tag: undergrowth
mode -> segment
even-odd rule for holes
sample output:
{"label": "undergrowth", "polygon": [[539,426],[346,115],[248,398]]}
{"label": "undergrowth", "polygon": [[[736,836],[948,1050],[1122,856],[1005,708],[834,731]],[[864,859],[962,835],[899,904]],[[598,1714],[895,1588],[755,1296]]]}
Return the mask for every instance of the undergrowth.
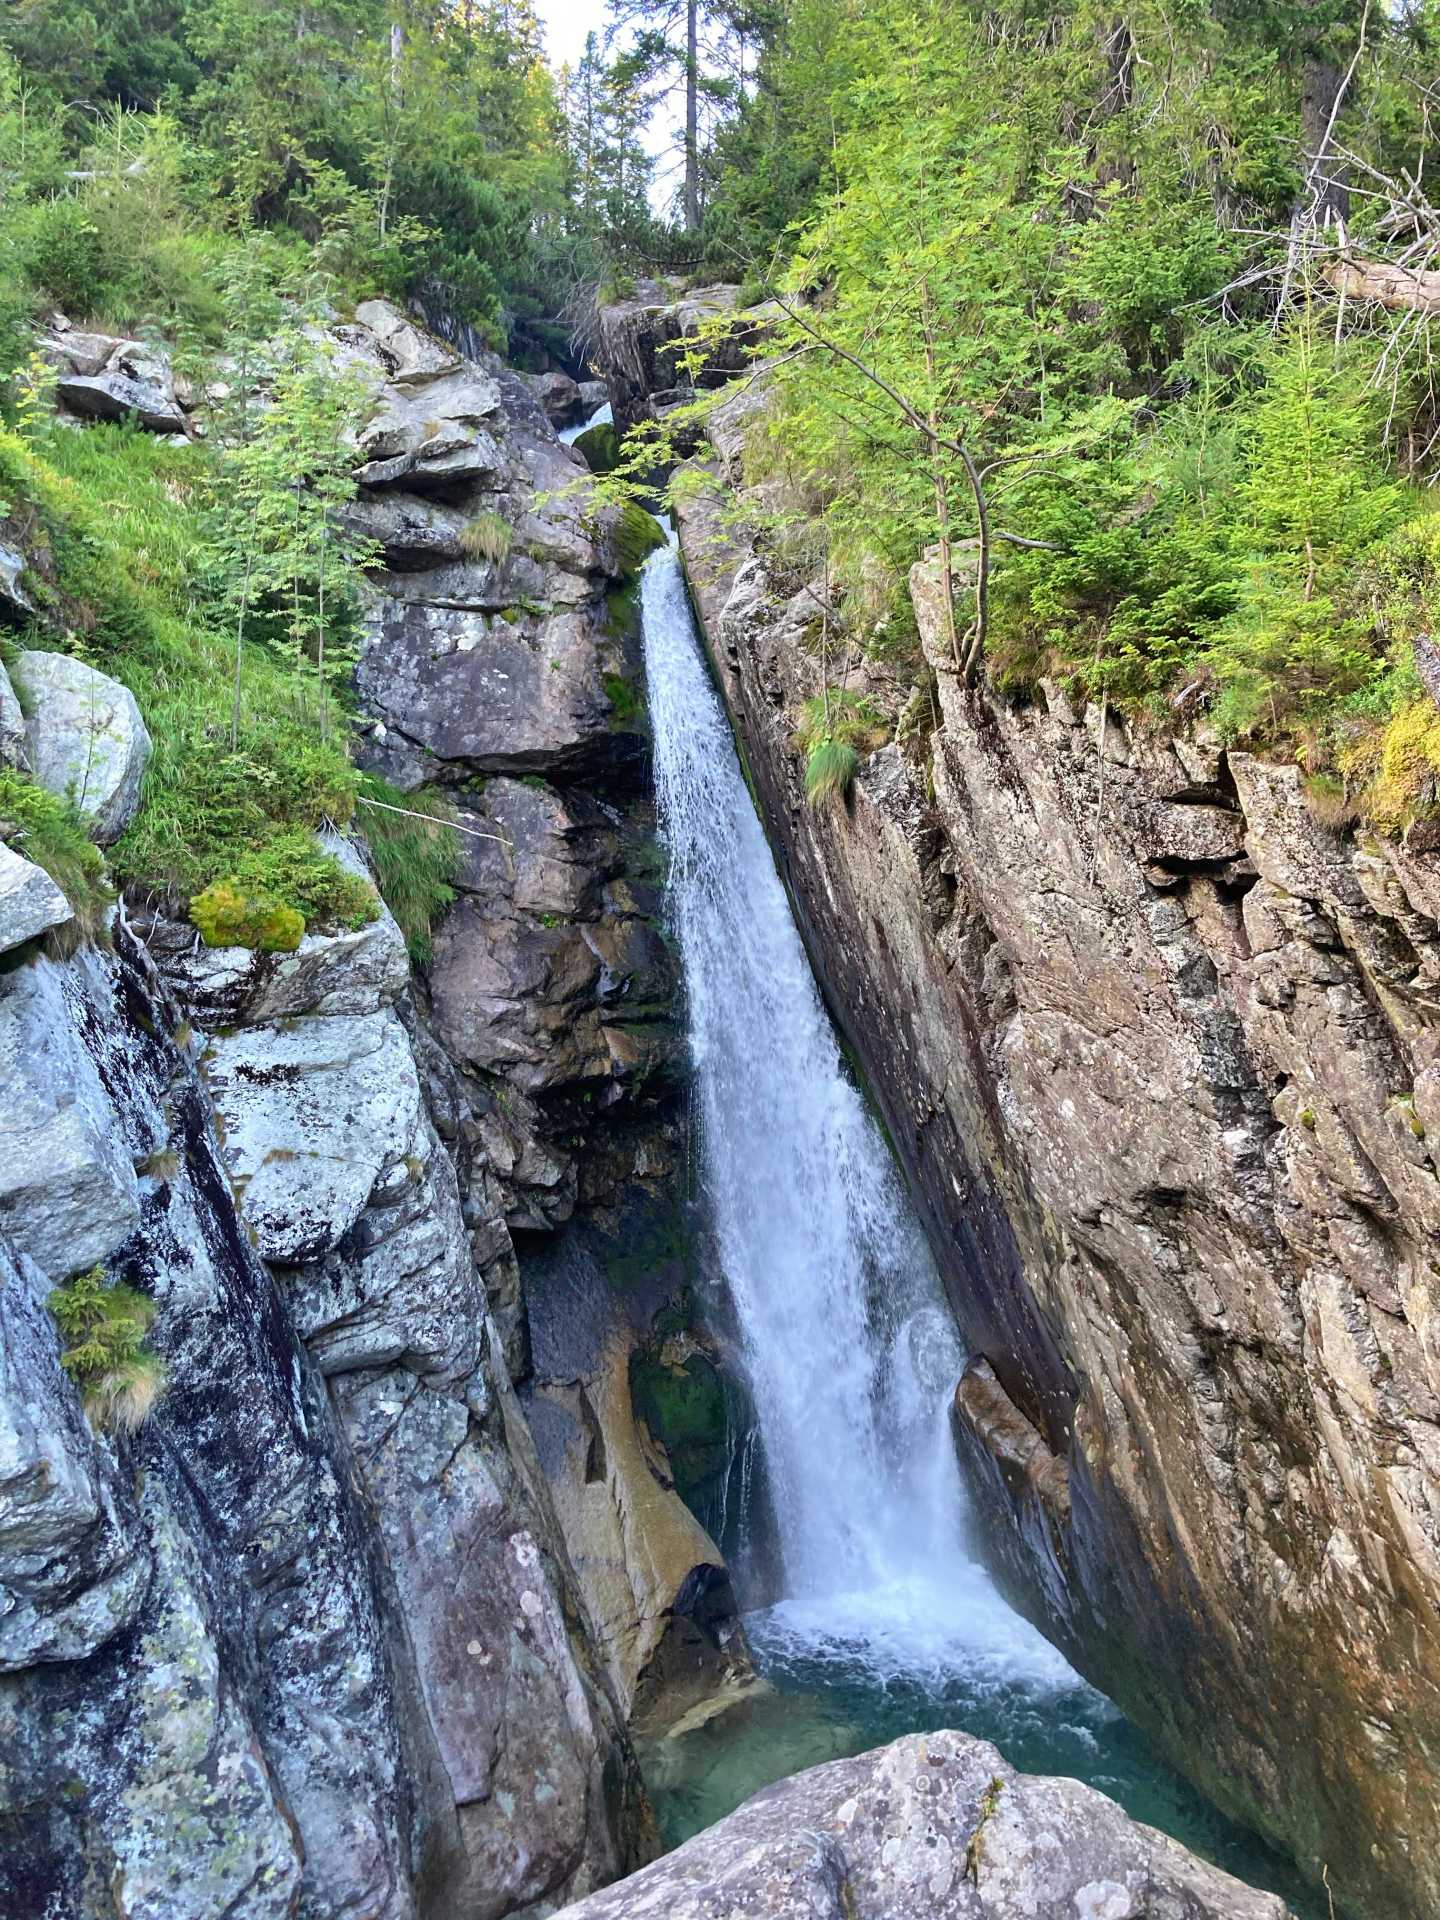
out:
{"label": "undergrowth", "polygon": [[[63,645],[131,688],[154,742],[136,818],[109,854],[117,881],[183,903],[226,885],[248,900],[256,927],[278,906],[319,930],[375,916],[374,893],[314,844],[311,834],[327,822],[343,827],[353,814],[358,778],[347,757],[342,729],[324,736],[312,678],[294,652],[247,638],[241,650],[239,725],[232,740],[236,634],[203,567],[217,482],[215,459],[206,448],[116,426],[92,426],[82,433],[52,431],[38,447],[0,430],[0,496],[23,505],[32,539],[48,548],[54,579],[32,645]],[[210,918],[210,934],[247,920],[232,904]]]}
{"label": "undergrowth", "polygon": [[[449,821],[453,818],[450,802],[438,793],[408,793],[395,788],[376,776],[367,774],[360,778],[361,807],[357,823],[364,831],[382,896],[404,934],[412,961],[421,966],[430,964],[433,928],[454,897],[454,883],[464,858],[459,835]],[[433,824],[414,818],[423,813]]]}
{"label": "undergrowth", "polygon": [[49,792],[16,770],[0,768],[0,839],[47,872],[65,894],[75,920],[48,936],[52,947],[68,948],[83,938],[95,939],[104,927],[113,896],[107,884],[103,856],[88,836],[83,821],[73,803]]}

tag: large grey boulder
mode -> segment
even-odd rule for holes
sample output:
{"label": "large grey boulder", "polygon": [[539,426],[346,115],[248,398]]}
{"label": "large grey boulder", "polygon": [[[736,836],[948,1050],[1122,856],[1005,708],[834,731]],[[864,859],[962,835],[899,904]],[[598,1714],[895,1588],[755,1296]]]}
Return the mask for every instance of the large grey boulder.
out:
{"label": "large grey boulder", "polygon": [[119,682],[67,654],[29,650],[20,655],[13,672],[28,709],[26,729],[31,769],[36,780],[55,794],[72,797],[98,844],[109,845],[121,835],[138,806],[142,776],[151,751],[151,741],[133,694]]}
{"label": "large grey boulder", "polygon": [[319,1260],[289,1270],[284,1277],[288,1310],[319,1368],[328,1375],[395,1363],[447,1383],[468,1379],[481,1359],[485,1303],[462,1214],[454,1169],[423,1112],[408,1139],[396,1138],[393,1155],[376,1179],[356,1224]]}
{"label": "large grey boulder", "polygon": [[359,433],[358,446],[365,463],[356,476],[365,487],[401,486],[415,493],[448,493],[471,486],[502,484],[507,460],[496,437],[502,400],[497,382],[481,369],[461,363],[413,385],[392,384],[384,390],[375,413]]}
{"label": "large grey boulder", "polygon": [[563,371],[554,370],[546,373],[529,377],[529,382],[548,419],[557,427],[573,424],[586,417],[581,387]]}
{"label": "large grey boulder", "polygon": [[385,300],[375,299],[360,303],[355,310],[355,321],[374,335],[391,382],[395,384],[421,384],[462,367],[460,354],[414,323],[400,308]]}
{"label": "large grey boulder", "polygon": [[0,842],[0,954],[21,945],[71,918],[72,912],[64,893],[44,870]]}
{"label": "large grey boulder", "polygon": [[307,1018],[277,1026],[240,1027],[213,1039],[204,1056],[204,1074],[221,1121],[225,1159],[262,1257],[289,1263],[321,1258],[356,1223],[383,1171],[404,1157],[416,1133],[421,1113],[419,1081],[404,1029],[392,1010],[363,1015]]}
{"label": "large grey boulder", "polygon": [[43,1662],[86,1658],[134,1618],[150,1581],[151,1562],[134,1508],[114,1456],[90,1431],[74,1387],[61,1367],[58,1329],[45,1304],[50,1285],[35,1263],[0,1239],[0,1672]]}
{"label": "large grey boulder", "polygon": [[803,1772],[765,1790],[724,1820],[632,1877],[564,1910],[569,1920],[807,1920],[1151,1920],[1287,1920],[1290,1911],[1278,1897],[1256,1891],[1200,1860],[1167,1836],[1131,1820],[1115,1803],[1077,1780],[1018,1775],[992,1745],[959,1732],[907,1736],[884,1749]]}
{"label": "large grey boulder", "polygon": [[139,1219],[138,1183],[96,1066],[80,1039],[83,1012],[70,996],[79,972],[42,959],[0,977],[0,1229],[56,1283],[104,1259],[128,1237]]}

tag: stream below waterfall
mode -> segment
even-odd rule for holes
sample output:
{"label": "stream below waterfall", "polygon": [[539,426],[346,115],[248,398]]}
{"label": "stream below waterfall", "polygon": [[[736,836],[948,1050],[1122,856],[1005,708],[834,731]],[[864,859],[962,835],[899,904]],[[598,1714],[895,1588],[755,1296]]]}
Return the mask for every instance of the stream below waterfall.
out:
{"label": "stream below waterfall", "polygon": [[667,546],[648,561],[642,584],[644,644],[659,816],[670,863],[669,909],[685,972],[701,1194],[724,1294],[738,1335],[764,1459],[755,1481],[775,1535],[773,1580],[784,1597],[746,1618],[757,1667],[772,1687],[682,1735],[650,1742],[643,1758],[667,1842],[677,1844],[777,1777],[917,1731],[951,1726],[993,1740],[1018,1768],[1077,1776],[1251,1883],[1282,1892],[1306,1920],[1325,1912],[1283,1859],[1225,1819],[1149,1751],[1141,1735],[1003,1600],[969,1546],[966,1507],[948,1426],[948,1405],[964,1356],[928,1249],[883,1137],[848,1069],[816,985],[702,650],[677,553]]}

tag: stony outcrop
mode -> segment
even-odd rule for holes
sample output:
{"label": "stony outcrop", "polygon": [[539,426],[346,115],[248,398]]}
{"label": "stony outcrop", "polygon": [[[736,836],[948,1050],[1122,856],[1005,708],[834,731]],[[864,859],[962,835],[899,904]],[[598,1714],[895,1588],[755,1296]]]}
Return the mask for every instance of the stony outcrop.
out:
{"label": "stony outcrop", "polygon": [[1251,1890],[1154,1830],[1134,1822],[1108,1798],[1075,1780],[1018,1775],[989,1744],[955,1732],[906,1737],[883,1749],[811,1769],[762,1791],[725,1819],[650,1867],[566,1910],[569,1920],[800,1920],[1025,1920],[1043,1916],[1080,1920],[1286,1920],[1290,1910],[1277,1897]]}
{"label": "stony outcrop", "polygon": [[72,799],[96,842],[105,847],[120,837],[139,804],[141,780],[151,752],[151,741],[133,694],[120,683],[70,655],[34,650],[21,653],[12,663],[15,686],[25,710],[26,762],[35,780],[55,794]]}
{"label": "stony outcrop", "polygon": [[731,328],[710,343],[698,371],[681,364],[706,324],[736,312],[737,285],[717,284],[688,289],[678,277],[640,281],[631,293],[598,309],[595,326],[594,360],[606,383],[617,427],[624,430],[694,399],[698,390],[722,385],[750,363],[755,345],[763,335],[767,317],[765,308],[746,309],[747,324]]}
{"label": "stony outcrop", "polygon": [[587,408],[581,385],[563,371],[553,370],[542,374],[529,376],[531,385],[550,422],[557,427],[573,425],[586,418]]}
{"label": "stony outcrop", "polygon": [[165,355],[140,341],[79,329],[59,314],[53,315],[37,347],[56,372],[55,397],[64,410],[83,419],[116,420],[131,418],[148,431],[164,434],[188,432],[187,413],[177,397],[171,366]]}
{"label": "stony outcrop", "polygon": [[[701,1702],[754,1684],[725,1556],[699,1515],[718,1528],[725,1491],[705,1486],[704,1467],[725,1476],[745,1425],[725,1399],[711,1366],[719,1355],[693,1304],[699,1286],[687,1213],[676,1195],[672,1156],[652,1172],[649,1188],[633,1180],[614,1205],[582,1214],[569,1231],[526,1259],[525,1292],[531,1339],[530,1371],[521,1395],[572,1559],[617,1690],[637,1731],[661,1733]],[[667,1420],[653,1377],[662,1368],[690,1418]],[[693,1460],[699,1439],[716,1459]]]}
{"label": "stony outcrop", "polygon": [[[357,932],[305,936],[293,954],[205,948],[175,902],[128,901],[108,948],[57,961],[27,942],[0,976],[0,1669],[0,1810],[22,1843],[0,1850],[0,1910],[150,1920],[335,1920],[484,1920],[551,1911],[646,1859],[655,1840],[625,1720],[664,1720],[748,1669],[721,1554],[680,1497],[660,1418],[636,1415],[630,1380],[678,1323],[686,1276],[674,1268],[591,1324],[556,1395],[602,1395],[607,1474],[592,1481],[593,1454],[528,1424],[540,1391],[517,1244],[563,1246],[662,1201],[680,1160],[675,965],[659,930],[630,542],[585,499],[585,474],[518,375],[461,357],[385,302],[324,331],[339,366],[363,369],[375,386],[354,517],[382,546],[356,681],[368,763],[402,785],[447,790],[467,857],[428,964],[416,969],[388,912]],[[42,1301],[51,1286],[95,1266],[152,1297],[166,1391],[136,1434],[91,1430]],[[144,752],[110,767],[105,724],[84,743],[84,786],[40,723],[58,702],[29,682],[76,663],[26,654],[23,753],[43,780],[79,795],[106,840],[129,818]],[[73,377],[111,380],[113,347],[60,328]],[[336,858],[365,872],[364,842],[325,838]],[[209,397],[185,392],[197,432]]]}
{"label": "stony outcrop", "polygon": [[[583,477],[515,377],[457,356],[381,302],[334,334],[340,358],[372,369],[377,391],[360,514],[372,509],[390,564],[375,590],[423,620],[479,597],[496,571],[465,534],[483,505],[515,552],[504,590],[526,600],[532,641],[564,631],[568,712],[583,716],[558,743],[539,720],[527,776],[487,794],[478,760],[389,742],[372,704],[375,752],[404,779],[447,778],[501,859],[468,877],[458,906],[492,896],[516,943],[531,933],[585,957],[584,991],[563,1001],[587,1033],[585,1066],[508,1100],[507,1065],[450,1060],[433,1032],[430,998],[388,913],[354,934],[307,935],[293,954],[208,949],[158,901],[118,925],[116,953],[33,960],[0,975],[0,1301],[8,1369],[0,1377],[0,1650],[0,1802],[23,1843],[0,1857],[4,1911],[329,1920],[340,1912],[482,1920],[556,1907],[645,1859],[654,1837],[618,1702],[510,1376],[525,1367],[525,1319],[507,1213],[522,1187],[492,1167],[487,1116],[503,1114],[509,1171],[545,1156],[577,1202],[595,1097],[625,1140],[595,1147],[597,1191],[629,1176],[657,1119],[631,1029],[660,1028],[673,981],[645,902],[624,881],[643,839],[643,734],[614,715],[632,634],[608,600],[620,571],[607,523],[570,495],[540,504],[536,488]],[[135,1437],[92,1432],[63,1369],[43,1296],[50,1285],[98,1263],[157,1301],[152,1339],[169,1379],[156,1411]],[[615,779],[614,800],[542,783],[575,765]],[[368,639],[361,683],[382,695],[383,618]],[[484,654],[446,697],[484,706]],[[545,885],[551,859],[576,871],[565,898]],[[522,1026],[532,984],[524,966],[509,992]],[[525,808],[539,806],[556,831],[525,836]],[[338,858],[363,866],[358,847],[329,839]]]}
{"label": "stony outcrop", "polygon": [[[852,655],[842,670],[901,722],[901,740],[866,759],[844,808],[804,805],[793,724],[820,681],[814,588],[722,529],[713,496],[686,506],[681,529],[696,597],[819,975],[876,1088],[974,1358],[957,1395],[958,1439],[993,1547],[1021,1604],[1221,1805],[1264,1828],[1367,1915],[1423,1920],[1440,1910],[1434,1755],[1440,1742],[1440,1481],[1435,1309],[1440,1206],[1436,1140],[1440,880],[1434,852],[1325,828],[1307,812],[1298,771],[1193,738],[1151,738],[1051,687],[1027,705],[963,691],[938,641],[935,564],[918,567],[912,587],[928,660],[921,691]],[[733,462],[741,439],[726,405],[716,437]]]}
{"label": "stony outcrop", "polygon": [[0,843],[0,955],[72,919],[72,912],[63,892],[43,869],[22,857],[5,844]]}
{"label": "stony outcrop", "polygon": [[[0,1695],[4,1798],[27,1843],[4,1853],[5,1911],[76,1911],[88,1862],[100,1859],[125,1914],[212,1916],[243,1896],[246,1914],[451,1913],[490,1919],[605,1882],[647,1846],[644,1803],[603,1675],[594,1664],[546,1491],[509,1393],[449,1163],[420,1111],[417,1075],[395,1007],[330,1013],[355,962],[349,942],[336,940],[333,974],[310,952],[308,1005],[291,979],[282,1014],[237,1025],[255,1064],[241,1109],[224,1109],[235,1084],[122,930],[119,955],[34,962],[4,979],[0,1013],[19,1036],[0,1106],[29,1177],[2,1215],[11,1260],[0,1288],[7,1359],[0,1426],[0,1640],[16,1670]],[[136,1440],[90,1434],[39,1302],[47,1285],[97,1260],[157,1300],[153,1342],[168,1366],[168,1390]],[[332,1118],[364,1108],[371,1056],[324,1044],[326,1030],[385,1024],[390,1071],[412,1100],[411,1124],[375,1153],[361,1129],[341,1147]],[[254,1195],[256,1241],[276,1228],[250,1164],[306,1162],[306,1237],[271,1245],[275,1277],[260,1264],[243,1216]],[[212,1132],[206,1075],[219,1080],[221,1128]]]}

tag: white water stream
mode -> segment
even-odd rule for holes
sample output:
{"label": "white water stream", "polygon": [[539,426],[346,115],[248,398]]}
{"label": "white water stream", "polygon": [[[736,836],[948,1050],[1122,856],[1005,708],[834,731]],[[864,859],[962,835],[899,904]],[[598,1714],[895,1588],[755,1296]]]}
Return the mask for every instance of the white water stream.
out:
{"label": "white water stream", "polygon": [[592,414],[576,424],[561,431],[558,436],[563,445],[572,445],[585,432],[592,427],[613,423],[613,413],[611,404],[607,401]]}
{"label": "white water stream", "polygon": [[833,1641],[889,1670],[993,1668],[996,1683],[1070,1689],[1082,1684],[1057,1652],[1009,1608],[966,1548],[963,1498],[946,1419],[963,1358],[932,1261],[884,1140],[846,1069],[738,762],[727,718],[707,672],[676,553],[667,547],[648,562],[641,592],[660,824],[671,857],[670,902],[684,963],[705,1192],[723,1273],[743,1340],[783,1557],[785,1599],[768,1626],[818,1646]]}

